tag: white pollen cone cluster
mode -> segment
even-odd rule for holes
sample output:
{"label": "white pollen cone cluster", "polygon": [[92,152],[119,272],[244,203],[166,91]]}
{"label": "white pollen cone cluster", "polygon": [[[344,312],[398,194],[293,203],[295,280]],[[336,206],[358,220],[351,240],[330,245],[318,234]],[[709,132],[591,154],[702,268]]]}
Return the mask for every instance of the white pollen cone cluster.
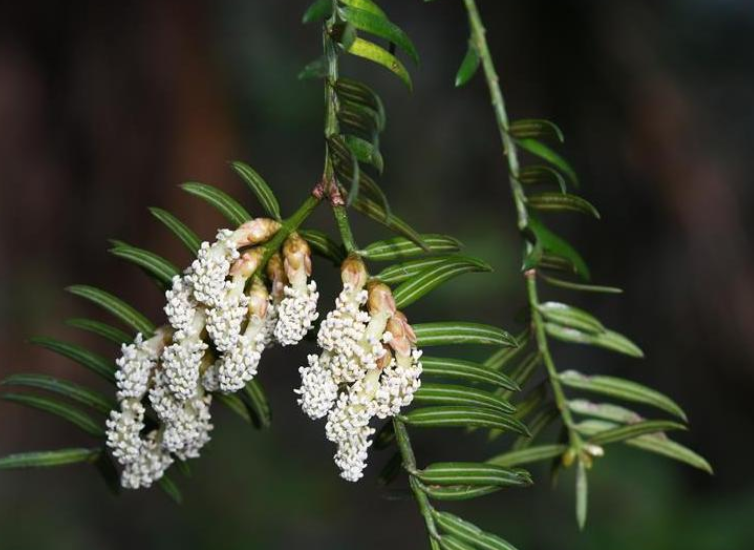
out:
{"label": "white pollen cone cluster", "polygon": [[362,477],[375,429],[369,426],[373,417],[384,419],[398,414],[401,408],[410,405],[414,393],[419,387],[422,368],[420,360],[421,353],[416,347],[416,337],[405,316],[397,310],[389,286],[378,282],[367,283],[368,274],[360,259],[351,256],[344,263],[341,270],[343,289],[337,299],[335,309],[330,312],[322,323],[318,335],[318,344],[323,350],[321,354],[308,356],[308,366],[299,368],[302,380],[302,386],[295,391],[299,395],[298,402],[305,414],[314,419],[327,416],[326,437],[338,446],[334,460],[341,471],[341,477],[349,481],[357,481]]}
{"label": "white pollen cone cluster", "polygon": [[132,344],[122,346],[122,355],[116,362],[118,369],[116,374],[117,394],[119,409],[111,411],[107,424],[107,445],[111,450],[113,456],[122,466],[121,482],[124,487],[133,489],[150,486],[153,481],[160,478],[173,461],[169,452],[161,446],[162,430],[153,429],[144,434],[146,409],[142,402],[147,394],[160,356],[171,335],[168,330],[158,330],[155,336],[145,341],[140,333]]}
{"label": "white pollen cone cluster", "polygon": [[[258,218],[245,223],[235,230],[220,230],[214,243],[203,242],[195,260],[182,276],[175,277],[171,288],[166,293],[165,311],[170,328],[160,328],[154,337],[144,340],[140,334],[132,344],[122,346],[122,356],[117,360],[118,409],[111,412],[107,425],[107,445],[122,468],[121,483],[126,488],[150,487],[174,461],[198,457],[201,449],[210,440],[212,392],[234,392],[244,387],[256,374],[262,353],[279,332],[283,345],[299,341],[316,318],[316,283],[306,284],[311,272],[310,249],[304,240],[295,235],[289,238],[283,250],[285,261],[276,253],[266,269],[274,291],[272,298],[258,272],[265,252],[259,246],[269,240],[280,228],[280,224],[272,219]],[[281,318],[285,320],[285,326],[278,331]]]}
{"label": "white pollen cone cluster", "polygon": [[283,289],[283,296],[276,308],[277,320],[274,330],[275,340],[283,346],[294,345],[301,341],[319,315],[316,310],[319,296],[315,280],[308,282],[312,269],[310,248],[307,242],[294,232],[288,238],[283,247],[284,268],[288,283]]}

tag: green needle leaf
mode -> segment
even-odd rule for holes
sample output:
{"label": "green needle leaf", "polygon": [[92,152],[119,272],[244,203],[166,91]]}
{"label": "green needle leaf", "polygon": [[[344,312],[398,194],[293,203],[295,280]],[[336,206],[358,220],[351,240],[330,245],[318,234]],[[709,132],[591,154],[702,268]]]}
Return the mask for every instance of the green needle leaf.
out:
{"label": "green needle leaf", "polygon": [[447,260],[449,256],[440,256],[436,257],[428,257],[392,265],[386,268],[374,277],[387,284],[393,284],[401,282],[411,278],[417,275],[428,268],[441,264]]}
{"label": "green needle leaf", "polygon": [[568,445],[556,444],[551,445],[545,445],[533,446],[523,449],[506,452],[489,459],[487,462],[501,466],[508,467],[554,459],[563,455],[568,449]]}
{"label": "green needle leaf", "polygon": [[333,0],[317,0],[311,4],[305,12],[302,18],[302,22],[305,24],[321,21],[329,18],[332,14],[333,4]]}
{"label": "green needle leaf", "polygon": [[386,17],[385,12],[372,0],[339,0],[341,4],[366,11],[379,16]]}
{"label": "green needle leaf", "polygon": [[409,305],[450,279],[454,278],[469,272],[488,272],[493,270],[486,262],[475,258],[461,257],[451,257],[436,265],[428,268],[398,286],[393,292],[397,308],[401,309]]}
{"label": "green needle leaf", "polygon": [[297,79],[302,80],[319,79],[327,76],[327,61],[324,56],[316,59],[308,63],[298,74]]}
{"label": "green needle leaf", "polygon": [[[679,461],[712,474],[712,469],[709,463],[702,457],[693,451],[682,445],[669,439],[664,433],[654,433],[629,439],[622,441],[626,445],[634,447]],[[587,435],[594,435],[614,429],[619,425],[612,422],[594,420],[583,422],[577,425],[579,431]]]}
{"label": "green needle leaf", "polygon": [[670,413],[686,421],[686,416],[682,409],[670,398],[657,391],[635,382],[608,376],[588,376],[573,370],[561,372],[558,379],[565,385],[572,388],[609,396],[628,401],[650,405]]}
{"label": "green needle leaf", "polygon": [[527,227],[533,234],[535,238],[535,254],[528,256],[524,264],[524,270],[536,267],[545,263],[544,255],[548,254],[563,259],[567,265],[567,269],[580,276],[585,280],[589,280],[590,276],[588,267],[578,252],[568,243],[563,239],[553,233],[548,229],[534,216],[530,213]]}
{"label": "green needle leaf", "polygon": [[700,455],[688,448],[670,439],[647,435],[625,441],[626,444],[682,462],[711,474],[714,473],[711,465]]}
{"label": "green needle leaf", "polygon": [[439,406],[413,409],[401,419],[411,426],[426,428],[471,427],[496,428],[507,431],[511,431],[522,434],[529,434],[526,426],[512,416],[495,411],[459,406]]}
{"label": "green needle leaf", "polygon": [[422,356],[421,360],[423,368],[422,377],[429,377],[456,378],[471,382],[478,382],[491,384],[503,388],[515,391],[520,389],[516,382],[507,376],[483,365],[459,359]]}
{"label": "green needle leaf", "polygon": [[622,289],[615,287],[584,284],[574,282],[560,279],[541,273],[537,273],[544,281],[553,286],[578,291],[582,291],[599,293],[618,294],[623,293]]}
{"label": "green needle leaf", "polygon": [[564,193],[552,192],[543,192],[527,196],[527,203],[530,208],[542,211],[571,211],[578,212],[590,215],[597,219],[600,219],[600,215],[596,208],[586,200],[576,195]]}
{"label": "green needle leaf", "polygon": [[346,126],[362,136],[364,138],[373,141],[377,139],[377,135],[383,130],[383,126],[384,121],[380,118],[379,113],[368,107],[347,101],[341,103],[337,113],[338,120],[342,126]]}
{"label": "green needle leaf", "polygon": [[447,384],[428,383],[424,382],[414,395],[414,401],[421,404],[440,405],[454,405],[487,408],[510,414],[516,410],[509,402],[487,391],[469,387]]}
{"label": "green needle leaf", "polygon": [[78,345],[46,337],[35,337],[29,340],[32,344],[40,346],[70,359],[78,363],[110,382],[116,381],[114,375],[116,368],[114,361],[105,358]]}
{"label": "green needle leaf", "polygon": [[235,227],[239,226],[253,217],[234,199],[224,192],[210,185],[194,182],[188,182],[180,186],[187,192],[202,199],[214,207]]}
{"label": "green needle leaf", "polygon": [[152,276],[164,287],[170,287],[173,277],[178,276],[180,273],[177,267],[167,260],[156,254],[150,251],[129,245],[120,241],[114,241],[114,248],[110,249],[111,253],[116,256],[132,263],[144,269],[148,274]]}
{"label": "green needle leaf", "polygon": [[153,207],[149,209],[153,216],[163,223],[169,230],[175,234],[192,254],[196,254],[201,245],[201,241],[197,235],[185,224],[169,212],[159,208]]}
{"label": "green needle leaf", "polygon": [[33,408],[55,415],[75,425],[90,435],[97,437],[104,437],[104,428],[84,412],[69,405],[47,397],[35,396],[11,393],[0,393],[0,399],[13,402]]}
{"label": "green needle leaf", "polygon": [[418,246],[426,251],[428,247],[423,241],[421,235],[403,220],[394,215],[387,212],[384,207],[373,201],[362,197],[358,197],[353,202],[353,206],[356,210],[377,222],[387,227],[397,233],[411,240]]}
{"label": "green needle leaf", "polygon": [[550,166],[542,165],[534,165],[521,168],[518,179],[521,183],[529,185],[544,183],[556,183],[563,194],[567,192],[567,186],[564,177],[556,170]]}
{"label": "green needle leaf", "polygon": [[371,243],[358,253],[363,257],[375,261],[388,261],[416,256],[425,255],[429,252],[434,254],[454,252],[459,251],[462,245],[457,239],[446,235],[430,234],[421,234],[420,239],[427,247],[422,247],[413,240],[403,237],[398,237]]}
{"label": "green needle leaf", "polygon": [[554,139],[562,143],[564,140],[564,135],[560,128],[554,123],[548,120],[542,119],[522,119],[512,123],[510,127],[510,134],[514,137],[519,139],[528,138],[549,138]]}
{"label": "green needle leaf", "polygon": [[1,382],[0,385],[19,386],[38,388],[52,392],[71,399],[106,415],[110,413],[117,405],[114,399],[107,397],[98,392],[78,384],[46,375],[38,374],[16,374],[8,377]]}
{"label": "green needle leaf", "polygon": [[484,532],[473,524],[457,516],[447,512],[441,512],[434,510],[433,515],[439,528],[444,532],[449,534],[457,539],[472,545],[475,548],[486,550],[517,550],[512,545],[500,538]]}
{"label": "green needle leaf", "polygon": [[545,323],[545,329],[549,335],[564,342],[591,345],[600,347],[637,358],[643,358],[644,356],[640,348],[628,339],[618,333],[609,330],[599,333],[590,333],[552,323]]}
{"label": "green needle leaf", "polygon": [[266,212],[270,216],[278,221],[282,220],[279,204],[272,190],[262,177],[248,165],[240,161],[235,161],[230,164],[236,172],[243,180],[255,195]]}
{"label": "green needle leaf", "polygon": [[579,529],[583,530],[585,526],[587,516],[588,500],[588,488],[586,467],[583,461],[579,460],[577,465],[576,484],[576,513]]}
{"label": "green needle leaf", "polygon": [[483,324],[464,322],[437,322],[431,323],[414,324],[413,327],[418,340],[417,345],[423,347],[438,345],[467,344],[502,345],[512,347],[517,347],[518,343],[512,335],[497,327]]}
{"label": "green needle leaf", "polygon": [[636,423],[644,419],[639,414],[624,407],[608,403],[594,403],[590,401],[582,399],[574,399],[568,401],[569,409],[574,413],[624,424]]}
{"label": "green needle leaf", "polygon": [[335,264],[339,266],[347,256],[343,246],[337,243],[324,233],[317,230],[301,229],[297,232],[310,244],[314,252],[330,260]]}
{"label": "green needle leaf", "polygon": [[382,469],[378,477],[378,481],[381,485],[386,486],[396,479],[399,474],[403,471],[402,466],[402,458],[400,452],[395,452]]}
{"label": "green needle leaf", "polygon": [[139,332],[146,338],[150,337],[153,333],[155,329],[154,325],[143,315],[131,306],[113,295],[97,288],[85,285],[74,285],[67,288],[66,290],[73,294],[88,300],[96,304]]}
{"label": "green needle leaf", "polygon": [[439,543],[441,550],[475,550],[475,547],[467,544],[461,540],[454,537],[446,535],[440,539]]}
{"label": "green needle leaf", "polygon": [[657,434],[665,431],[674,430],[685,430],[686,426],[676,422],[661,420],[647,420],[598,432],[589,438],[589,442],[596,445],[604,445],[623,441],[650,434]]}
{"label": "green needle leaf", "polygon": [[243,399],[233,394],[223,394],[218,392],[218,393],[213,394],[216,400],[241,418],[245,422],[251,424],[252,422],[252,417],[246,404]]}
{"label": "green needle leaf", "polygon": [[410,91],[412,90],[412,84],[410,76],[404,65],[398,59],[383,48],[373,43],[357,37],[348,49],[348,53],[369,60],[386,68],[400,78]]}
{"label": "green needle leaf", "polygon": [[167,475],[163,475],[158,482],[159,487],[177,504],[182,504],[183,498],[180,490],[174,481]]}
{"label": "green needle leaf", "polygon": [[260,429],[266,429],[270,427],[271,423],[271,410],[265,393],[260,383],[256,380],[252,380],[245,386],[241,396],[250,411],[255,426]]}
{"label": "green needle leaf", "polygon": [[13,469],[47,467],[54,467],[86,462],[94,462],[102,451],[100,448],[68,448],[57,450],[21,453],[13,454],[0,458],[0,469]]}
{"label": "green needle leaf", "polygon": [[554,151],[544,144],[534,139],[528,138],[516,139],[515,143],[523,149],[548,162],[560,170],[571,182],[574,186],[578,187],[579,183],[578,178],[575,172],[568,162]]}
{"label": "green needle leaf", "polygon": [[498,486],[503,487],[522,486],[531,485],[531,476],[525,470],[504,468],[493,464],[469,462],[444,462],[432,464],[417,473],[417,477],[427,484],[438,485]]}
{"label": "green needle leaf", "polygon": [[102,337],[118,345],[131,342],[133,338],[122,330],[107,324],[94,320],[83,318],[74,318],[66,321],[67,325],[83,330],[87,331]]}
{"label": "green needle leaf", "polygon": [[602,333],[606,330],[602,323],[590,314],[580,309],[558,302],[547,302],[539,305],[538,309],[547,320],[568,327],[596,334]]}
{"label": "green needle leaf", "polygon": [[480,58],[471,40],[470,40],[464,57],[456,75],[455,82],[455,87],[462,87],[471,80],[478,70],[480,63]]}
{"label": "green needle leaf", "polygon": [[352,135],[347,135],[344,138],[348,147],[357,159],[361,162],[373,165],[381,174],[384,168],[384,163],[383,158],[379,150],[373,143]]}
{"label": "green needle leaf", "polygon": [[384,128],[386,116],[384,106],[378,94],[370,88],[361,82],[343,77],[340,77],[335,83],[334,88],[340,102],[347,102],[366,107],[377,113],[378,121],[378,127]]}
{"label": "green needle leaf", "polygon": [[495,486],[457,486],[429,487],[423,486],[422,489],[430,498],[443,501],[456,501],[469,500],[490,494],[499,491],[503,487]]}
{"label": "green needle leaf", "polygon": [[342,11],[347,21],[354,25],[357,29],[385,39],[401,48],[410,56],[414,63],[418,64],[419,60],[418,53],[414,45],[405,32],[391,22],[383,15],[378,15],[363,9],[349,7],[345,7]]}

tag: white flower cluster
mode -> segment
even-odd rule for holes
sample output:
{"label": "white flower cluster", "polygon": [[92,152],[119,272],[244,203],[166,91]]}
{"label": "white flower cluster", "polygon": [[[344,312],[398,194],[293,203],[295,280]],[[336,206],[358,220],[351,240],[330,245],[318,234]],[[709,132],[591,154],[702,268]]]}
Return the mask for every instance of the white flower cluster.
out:
{"label": "white flower cluster", "polygon": [[284,346],[297,344],[307,333],[318,316],[317,309],[318,294],[316,282],[312,281],[307,284],[307,279],[311,274],[311,253],[308,243],[294,232],[287,240],[283,249],[285,274],[288,282],[283,291],[283,297],[275,307],[277,322],[274,328],[274,335],[277,342]]}
{"label": "white flower cluster", "polygon": [[122,355],[116,362],[119,369],[116,374],[117,395],[120,405],[119,410],[112,410],[107,423],[107,444],[113,455],[123,467],[121,482],[124,487],[133,489],[150,486],[153,481],[160,478],[173,461],[169,453],[160,445],[161,433],[156,429],[143,436],[146,410],[141,402],[148,391],[150,380],[157,365],[160,354],[170,334],[160,332],[152,338],[145,341],[139,333],[133,344],[122,346]]}
{"label": "white flower cluster", "polygon": [[308,245],[298,236],[289,237],[284,248],[285,263],[278,257],[267,266],[274,293],[272,298],[260,277],[254,277],[263,255],[261,248],[240,249],[264,243],[280,228],[273,220],[257,219],[244,224],[236,230],[220,230],[214,243],[203,242],[196,259],[183,275],[174,278],[171,289],[166,292],[165,312],[171,329],[160,329],[152,339],[144,340],[140,334],[132,344],[123,346],[116,376],[119,408],[111,412],[107,425],[107,445],[122,468],[121,483],[126,488],[148,487],[162,476],[175,459],[183,460],[198,457],[201,449],[210,440],[212,391],[233,392],[242,388],[256,375],[262,351],[276,339],[284,345],[299,342],[316,318],[316,283],[306,281],[312,270]]}
{"label": "white flower cluster", "polygon": [[302,381],[301,387],[295,391],[299,395],[298,402],[305,414],[314,419],[327,416],[326,437],[338,446],[334,458],[343,478],[349,481],[357,481],[362,477],[375,430],[369,424],[373,417],[384,419],[395,415],[412,401],[414,392],[419,388],[422,368],[420,360],[421,353],[415,346],[415,337],[403,314],[397,311],[389,288],[381,283],[371,285],[368,292],[363,289],[367,273],[359,260],[347,260],[343,270],[344,287],[337,299],[335,308],[322,323],[318,335],[318,343],[323,350],[321,355],[308,355],[308,366],[299,368]]}

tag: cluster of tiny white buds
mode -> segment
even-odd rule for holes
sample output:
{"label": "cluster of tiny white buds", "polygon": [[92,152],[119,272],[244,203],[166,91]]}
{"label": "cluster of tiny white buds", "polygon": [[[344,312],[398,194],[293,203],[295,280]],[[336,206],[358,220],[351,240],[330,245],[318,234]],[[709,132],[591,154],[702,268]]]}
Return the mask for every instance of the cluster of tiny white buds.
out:
{"label": "cluster of tiny white buds", "polygon": [[149,393],[149,401],[161,424],[161,445],[164,450],[175,455],[182,460],[198,457],[200,449],[210,440],[209,432],[213,429],[209,408],[211,403],[211,395],[205,393],[201,384],[197,383],[195,392],[191,398],[184,400],[178,399],[169,389],[162,379],[162,372],[158,372],[154,384]]}
{"label": "cluster of tiny white buds", "polygon": [[239,390],[256,375],[261,355],[268,343],[269,334],[266,330],[266,317],[269,306],[269,296],[266,288],[259,278],[254,278],[249,296],[248,317],[247,325],[244,332],[222,356],[215,365],[217,372],[217,387],[224,392],[233,392]]}
{"label": "cluster of tiny white buds", "polygon": [[192,286],[194,298],[199,302],[209,307],[214,307],[224,298],[229,284],[226,280],[232,262],[240,256],[233,231],[226,229],[219,231],[213,244],[204,241],[197,253],[197,258],[193,261],[190,271],[186,276],[187,281]]}
{"label": "cluster of tiny white buds", "polygon": [[169,389],[178,400],[185,401],[195,396],[198,386],[200,366],[208,346],[201,337],[205,324],[206,317],[203,308],[197,308],[193,319],[189,326],[182,330],[175,332],[172,344],[166,347],[161,357],[163,373],[163,379]]}
{"label": "cluster of tiny white buds", "polygon": [[318,317],[317,304],[319,296],[315,280],[306,283],[312,272],[311,251],[307,242],[297,234],[293,232],[287,239],[283,247],[284,267],[288,283],[283,290],[284,294],[276,308],[277,322],[274,328],[274,335],[277,342],[284,346],[294,345],[301,341]]}
{"label": "cluster of tiny white buds", "polygon": [[232,266],[230,270],[231,282],[223,299],[214,306],[207,309],[207,318],[206,329],[216,348],[219,352],[224,352],[233,347],[240,336],[243,323],[246,318],[249,304],[249,299],[244,293],[245,286],[249,278],[256,272],[263,255],[261,249],[254,249],[243,254]]}
{"label": "cluster of tiny white buds", "polygon": [[231,283],[226,279],[230,271],[231,263],[240,257],[239,248],[256,245],[262,243],[271,237],[279,229],[280,224],[273,220],[265,218],[258,218],[244,223],[234,231],[223,229],[218,232],[215,243],[203,242],[191,267],[191,272],[186,276],[193,287],[194,296],[198,302],[202,303],[209,307],[213,307],[222,302]]}
{"label": "cluster of tiny white buds", "polygon": [[124,467],[121,481],[123,486],[129,488],[147,487],[162,476],[173,460],[169,453],[153,443],[159,438],[156,430],[143,437],[145,409],[141,402],[147,392],[161,353],[170,335],[169,330],[158,330],[155,336],[145,341],[140,333],[131,345],[123,345],[121,357],[115,362],[119,369],[116,374],[118,409],[112,410],[106,424],[106,443],[113,456]]}
{"label": "cluster of tiny white buds", "polygon": [[276,341],[274,333],[278,322],[278,312],[280,304],[285,295],[285,289],[288,283],[283,260],[279,253],[274,253],[270,258],[267,264],[267,276],[269,283],[269,301],[266,314],[264,331],[265,339],[268,347],[273,345]]}
{"label": "cluster of tiny white buds", "polygon": [[166,291],[166,303],[164,311],[170,324],[174,330],[179,331],[188,329],[194,318],[198,305],[193,296],[193,288],[191,283],[184,277],[192,272],[190,267],[183,276],[175,276],[172,281],[172,288]]}
{"label": "cluster of tiny white buds", "polygon": [[368,425],[371,419],[370,411],[356,402],[361,383],[357,382],[346,391],[340,394],[334,408],[329,413],[326,428],[326,436],[328,440],[336,444],[337,448],[334,460],[341,472],[341,477],[348,481],[355,482],[362,478],[368,456],[368,450],[372,443],[370,438],[376,431]]}
{"label": "cluster of tiny white buds", "polygon": [[321,324],[317,340],[323,351],[320,356],[312,355],[308,356],[308,366],[299,368],[303,384],[297,391],[299,404],[307,415],[314,419],[327,415],[326,437],[337,445],[335,462],[341,472],[341,477],[349,481],[356,481],[362,478],[374,429],[370,427],[370,420],[375,416],[382,419],[397,415],[403,407],[408,406],[420,384],[421,366],[421,351],[416,348],[416,337],[405,316],[397,310],[389,286],[379,282],[367,282],[366,268],[358,257],[348,257],[342,268],[343,289],[336,300],[336,306]]}
{"label": "cluster of tiny white buds", "polygon": [[326,351],[320,356],[313,354],[307,356],[308,367],[300,367],[299,372],[301,376],[301,387],[293,391],[299,395],[298,402],[305,414],[314,420],[322,418],[327,415],[338,397],[338,385],[335,381],[330,363],[331,359],[331,353]]}
{"label": "cluster of tiny white buds", "polygon": [[[122,467],[121,484],[128,488],[147,487],[160,478],[175,459],[184,460],[196,457],[209,440],[212,427],[210,409],[213,391],[233,392],[241,388],[255,376],[262,351],[271,341],[275,325],[267,316],[273,305],[265,286],[255,274],[265,253],[257,246],[271,238],[280,227],[279,223],[270,219],[259,218],[245,223],[235,230],[221,229],[214,243],[203,242],[196,259],[182,276],[176,276],[166,294],[165,312],[171,328],[167,330],[160,329],[155,337],[145,341],[140,334],[132,344],[123,347],[116,374],[119,407],[111,412],[107,425],[107,445]],[[154,411],[158,424],[156,428],[144,434],[147,405]],[[288,283],[278,278],[272,282],[281,290]],[[246,294],[247,281],[253,277],[252,289]],[[278,256],[283,276],[282,259]]]}

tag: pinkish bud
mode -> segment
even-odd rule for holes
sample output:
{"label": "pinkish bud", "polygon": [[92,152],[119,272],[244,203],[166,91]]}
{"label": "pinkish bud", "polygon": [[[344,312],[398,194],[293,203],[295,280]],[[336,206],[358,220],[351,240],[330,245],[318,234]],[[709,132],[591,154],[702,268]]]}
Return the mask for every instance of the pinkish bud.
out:
{"label": "pinkish bud", "polygon": [[265,284],[258,278],[254,278],[253,280],[251,289],[249,293],[249,311],[251,315],[255,315],[262,319],[266,317],[269,294]]}
{"label": "pinkish bud", "polygon": [[399,356],[406,357],[410,356],[412,346],[416,343],[416,336],[412,328],[409,324],[403,312],[397,311],[393,317],[387,322],[387,330],[392,334],[392,338],[388,343]]}
{"label": "pinkish bud", "polygon": [[257,218],[246,222],[239,227],[234,234],[235,240],[239,248],[252,245],[256,245],[264,242],[271,238],[280,228],[280,223],[274,220],[267,218]]}
{"label": "pinkish bud", "polygon": [[311,250],[307,242],[296,233],[292,233],[286,240],[283,249],[284,265],[286,274],[291,284],[293,285],[306,283],[306,278],[311,275]]}
{"label": "pinkish bud", "polygon": [[386,344],[382,344],[385,352],[381,357],[377,359],[376,364],[377,368],[381,370],[389,366],[393,359],[393,354],[390,348]]}
{"label": "pinkish bud", "polygon": [[271,283],[271,294],[276,303],[284,297],[284,288],[288,283],[288,279],[284,267],[284,263],[280,254],[276,253],[275,252],[268,262],[267,267],[267,276]]}
{"label": "pinkish bud", "polygon": [[263,255],[262,251],[259,249],[253,249],[242,254],[240,258],[231,266],[230,275],[234,277],[238,276],[244,279],[247,279],[253,275],[259,266]]}
{"label": "pinkish bud", "polygon": [[396,305],[390,287],[383,283],[376,281],[372,281],[367,284],[368,296],[368,300],[367,305],[370,315],[374,316],[384,312],[390,316],[396,313]]}
{"label": "pinkish bud", "polygon": [[364,287],[368,279],[368,274],[365,266],[362,260],[357,255],[349,255],[341,266],[341,278],[344,284],[347,284],[351,286],[352,290],[359,291]]}

